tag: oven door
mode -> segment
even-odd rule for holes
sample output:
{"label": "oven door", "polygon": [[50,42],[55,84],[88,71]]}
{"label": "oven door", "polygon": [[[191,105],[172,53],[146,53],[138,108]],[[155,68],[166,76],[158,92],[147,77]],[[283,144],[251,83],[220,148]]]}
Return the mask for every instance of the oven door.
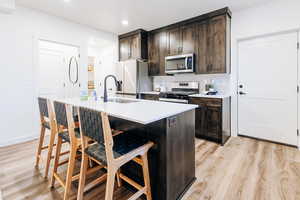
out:
{"label": "oven door", "polygon": [[169,102],[174,103],[179,103],[188,104],[188,100],[183,99],[179,99],[165,98],[159,98],[159,101]]}

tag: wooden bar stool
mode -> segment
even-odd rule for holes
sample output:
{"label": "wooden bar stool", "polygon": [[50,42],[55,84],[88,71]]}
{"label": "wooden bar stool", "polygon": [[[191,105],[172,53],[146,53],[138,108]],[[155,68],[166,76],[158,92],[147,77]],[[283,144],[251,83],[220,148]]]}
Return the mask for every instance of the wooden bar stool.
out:
{"label": "wooden bar stool", "polygon": [[[38,168],[40,160],[41,160],[41,154],[43,150],[48,150],[45,169],[45,178],[47,178],[51,160],[51,159],[55,158],[52,155],[53,147],[55,146],[54,141],[55,143],[56,127],[51,103],[49,99],[39,97],[38,100],[39,107],[40,113],[40,119],[41,125],[39,141],[38,148],[36,156],[36,160],[35,165]],[[49,143],[47,146],[43,146],[44,144],[45,135],[46,129],[50,130],[50,134]]]}
{"label": "wooden bar stool", "polygon": [[[64,199],[67,200],[71,189],[71,185],[72,181],[77,180],[80,176],[73,176],[74,167],[75,167],[76,156],[80,156],[77,153],[79,149],[81,143],[79,139],[80,135],[79,131],[76,127],[72,113],[72,107],[59,102],[54,101],[54,108],[56,121],[58,129],[58,136],[55,157],[54,165],[51,182],[51,186],[53,189],[56,179],[60,184],[60,185],[64,187],[65,191],[64,192]],[[59,162],[61,151],[62,144],[64,141],[70,143],[69,154],[69,158],[66,160],[60,163]],[[58,166],[68,163],[66,181],[63,180],[57,172]]]}
{"label": "wooden bar stool", "polygon": [[[55,157],[54,165],[51,182],[51,186],[53,189],[56,179],[65,190],[64,193],[64,200],[68,199],[71,188],[71,183],[74,181],[79,179],[80,174],[74,175],[73,174],[75,166],[76,159],[81,155],[77,153],[82,150],[81,149],[80,129],[78,127],[78,122],[75,122],[74,111],[73,106],[54,101],[54,106],[56,121],[58,128],[58,138]],[[60,162],[59,161],[62,154],[61,151],[63,141],[69,143],[69,157],[67,160]],[[57,172],[59,166],[64,164],[68,164],[67,171],[66,179],[65,182]],[[87,173],[90,174],[102,168],[99,166],[95,167],[90,169]]]}
{"label": "wooden bar stool", "polygon": [[[143,139],[139,139],[136,137],[132,137],[131,134],[123,134],[115,136],[114,139],[107,114],[80,107],[79,110],[79,117],[81,134],[82,144],[82,160],[80,174],[80,179],[77,200],[83,200],[83,194],[86,189],[85,181],[88,167],[88,158],[90,158],[101,166],[107,169],[107,173],[100,177],[103,181],[107,177],[105,200],[113,200],[113,192],[116,173],[122,179],[134,187],[138,190],[130,199],[131,200],[138,199],[141,195],[145,194],[148,200],[152,200],[149,174],[147,152],[153,146],[153,142],[148,142]],[[121,166],[132,160],[143,166],[144,186],[142,186],[123,174],[118,172]],[[88,145],[87,141],[92,138],[96,143]]]}

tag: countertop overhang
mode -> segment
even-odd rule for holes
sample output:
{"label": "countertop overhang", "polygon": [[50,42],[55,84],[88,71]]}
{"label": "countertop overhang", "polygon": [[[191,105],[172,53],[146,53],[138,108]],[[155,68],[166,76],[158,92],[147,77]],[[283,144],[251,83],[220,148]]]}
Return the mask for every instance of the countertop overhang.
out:
{"label": "countertop overhang", "polygon": [[166,102],[145,100],[138,99],[120,98],[116,98],[119,99],[131,100],[135,102],[128,103],[108,102],[104,103],[102,99],[97,101],[93,100],[85,100],[87,101],[82,100],[78,97],[74,98],[65,98],[47,97],[43,97],[49,99],[72,105],[78,107],[83,107],[91,109],[102,112],[105,112],[112,116],[130,121],[139,123],[145,125],[166,118],[177,115],[181,113],[196,109],[199,105],[188,104],[170,103]]}

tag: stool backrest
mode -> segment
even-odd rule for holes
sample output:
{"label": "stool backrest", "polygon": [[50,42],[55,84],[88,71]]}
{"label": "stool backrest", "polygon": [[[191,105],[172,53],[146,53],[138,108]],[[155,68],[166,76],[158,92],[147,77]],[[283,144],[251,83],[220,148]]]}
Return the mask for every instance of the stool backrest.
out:
{"label": "stool backrest", "polygon": [[[66,128],[68,129],[68,133],[70,140],[71,145],[76,145],[77,137],[76,139],[75,132],[75,126],[73,114],[73,109],[72,105],[67,104],[56,101],[54,101],[53,104],[54,104],[54,108],[56,120],[56,122],[59,128],[60,127]],[[60,132],[60,129],[59,130]]]}
{"label": "stool backrest", "polygon": [[60,102],[54,101],[54,109],[56,118],[56,122],[58,126],[62,126],[66,128],[68,128],[68,124],[67,117],[66,107],[65,104]]}
{"label": "stool backrest", "polygon": [[109,122],[108,115],[105,113],[93,110],[87,108],[79,107],[78,109],[80,125],[80,128],[82,139],[83,140],[82,144],[86,144],[85,139],[85,137],[87,137],[94,140],[100,144],[101,144],[105,145],[105,149],[108,163],[112,158],[113,160],[113,141],[112,134]]}
{"label": "stool backrest", "polygon": [[47,99],[40,97],[38,97],[38,101],[39,109],[41,117],[45,117],[49,118],[49,114],[48,110]]}

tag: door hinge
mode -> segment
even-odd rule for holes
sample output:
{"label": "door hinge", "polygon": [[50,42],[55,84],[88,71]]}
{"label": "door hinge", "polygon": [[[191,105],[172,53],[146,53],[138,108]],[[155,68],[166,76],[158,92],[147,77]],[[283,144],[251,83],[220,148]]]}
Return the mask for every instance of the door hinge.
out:
{"label": "door hinge", "polygon": [[78,54],[78,58],[80,58],[80,54]]}
{"label": "door hinge", "polygon": [[297,129],[297,136],[299,136],[299,129]]}
{"label": "door hinge", "polygon": [[297,42],[297,49],[299,49],[300,45],[299,46],[299,42]]}
{"label": "door hinge", "polygon": [[299,93],[299,85],[297,85],[297,93]]}

